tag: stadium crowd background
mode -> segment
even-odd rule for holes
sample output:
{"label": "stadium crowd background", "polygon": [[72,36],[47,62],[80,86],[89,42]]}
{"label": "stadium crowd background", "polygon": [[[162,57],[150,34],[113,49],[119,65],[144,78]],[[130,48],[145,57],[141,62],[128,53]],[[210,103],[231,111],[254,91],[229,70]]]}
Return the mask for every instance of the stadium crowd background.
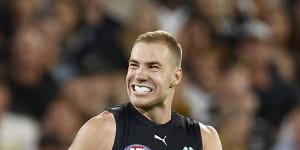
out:
{"label": "stadium crowd background", "polygon": [[114,106],[128,101],[125,83],[128,56],[134,40],[140,33],[161,29],[176,35],[182,45],[184,58],[183,59],[184,79],[178,88],[174,101],[175,110],[198,121],[214,125],[219,133],[225,150],[300,150],[300,109],[299,105],[300,81],[300,0],[294,0],[108,0],[0,0],[0,150],[54,150],[67,149],[79,128],[86,120],[110,106]]}

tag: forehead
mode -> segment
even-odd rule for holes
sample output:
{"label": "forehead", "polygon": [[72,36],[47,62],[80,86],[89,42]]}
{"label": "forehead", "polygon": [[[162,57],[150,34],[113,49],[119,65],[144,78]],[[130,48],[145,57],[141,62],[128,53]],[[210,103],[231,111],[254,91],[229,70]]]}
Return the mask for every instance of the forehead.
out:
{"label": "forehead", "polygon": [[137,61],[144,62],[150,62],[154,61],[165,62],[169,61],[171,58],[170,51],[168,47],[165,44],[157,42],[153,43],[139,42],[133,46],[130,59],[133,59]]}

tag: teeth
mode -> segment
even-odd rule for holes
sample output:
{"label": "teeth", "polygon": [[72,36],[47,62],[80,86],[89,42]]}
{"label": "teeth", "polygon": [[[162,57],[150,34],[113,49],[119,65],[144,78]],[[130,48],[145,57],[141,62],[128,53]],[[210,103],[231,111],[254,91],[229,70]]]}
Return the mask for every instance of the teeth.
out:
{"label": "teeth", "polygon": [[134,86],[136,92],[151,92],[151,89],[149,87],[139,86]]}

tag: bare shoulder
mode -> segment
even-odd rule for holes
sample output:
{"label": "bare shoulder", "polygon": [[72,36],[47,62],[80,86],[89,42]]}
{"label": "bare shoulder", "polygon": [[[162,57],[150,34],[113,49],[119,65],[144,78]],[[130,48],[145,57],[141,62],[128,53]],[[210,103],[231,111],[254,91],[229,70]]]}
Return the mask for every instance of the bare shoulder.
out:
{"label": "bare shoulder", "polygon": [[116,125],[113,114],[107,111],[105,111],[100,114],[92,118],[83,125],[78,132],[72,144],[69,149],[70,150],[95,149],[94,150],[100,149],[98,150],[107,149],[112,149],[114,141],[116,129]]}
{"label": "bare shoulder", "polygon": [[215,128],[211,126],[208,126],[201,123],[199,123],[201,135],[202,136],[203,150],[213,150],[211,149],[218,150],[222,150],[222,147],[219,136]]}

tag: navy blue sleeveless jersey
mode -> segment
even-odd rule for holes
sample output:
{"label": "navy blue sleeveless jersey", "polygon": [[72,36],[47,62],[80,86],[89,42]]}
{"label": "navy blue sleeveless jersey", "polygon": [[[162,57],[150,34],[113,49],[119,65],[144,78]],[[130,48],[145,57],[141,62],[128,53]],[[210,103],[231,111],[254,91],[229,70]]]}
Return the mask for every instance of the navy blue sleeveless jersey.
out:
{"label": "navy blue sleeveless jersey", "polygon": [[109,112],[113,113],[116,121],[116,134],[114,143],[113,150],[202,150],[202,140],[200,132],[200,128],[198,123],[190,118],[184,117],[174,112],[172,112],[171,120],[165,124],[159,125],[152,122],[140,113],[129,103],[127,103],[115,108],[108,109]]}

